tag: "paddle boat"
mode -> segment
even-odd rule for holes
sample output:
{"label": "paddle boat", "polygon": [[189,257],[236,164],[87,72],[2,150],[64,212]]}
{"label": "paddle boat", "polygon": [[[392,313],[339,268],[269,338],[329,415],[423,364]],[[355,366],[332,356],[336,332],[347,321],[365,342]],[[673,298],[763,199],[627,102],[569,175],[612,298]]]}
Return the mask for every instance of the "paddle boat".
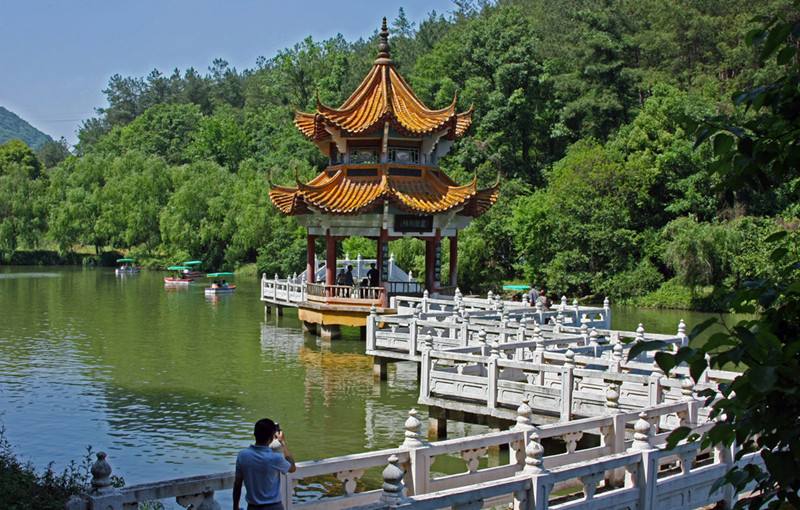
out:
{"label": "paddle boat", "polygon": [[121,275],[134,274],[139,272],[140,268],[133,265],[136,259],[130,258],[121,258],[116,260],[117,263],[121,265],[115,269],[115,275]]}
{"label": "paddle boat", "polygon": [[[220,281],[214,281],[210,286],[205,288],[204,291],[206,295],[226,294],[234,292],[236,288],[236,284],[229,284],[223,279]],[[206,275],[209,278],[221,278],[233,276],[235,274],[231,272],[219,272],[215,273],[210,273]]]}
{"label": "paddle boat", "polygon": [[203,263],[199,260],[191,260],[182,263],[181,265],[187,268],[183,271],[183,275],[187,277],[194,278],[200,278],[204,276],[204,273],[198,270],[198,267]]}
{"label": "paddle boat", "polygon": [[187,285],[191,283],[194,278],[185,275],[184,271],[191,268],[181,265],[179,266],[170,266],[166,269],[173,272],[173,275],[171,276],[164,277],[164,282],[165,286],[172,286]]}

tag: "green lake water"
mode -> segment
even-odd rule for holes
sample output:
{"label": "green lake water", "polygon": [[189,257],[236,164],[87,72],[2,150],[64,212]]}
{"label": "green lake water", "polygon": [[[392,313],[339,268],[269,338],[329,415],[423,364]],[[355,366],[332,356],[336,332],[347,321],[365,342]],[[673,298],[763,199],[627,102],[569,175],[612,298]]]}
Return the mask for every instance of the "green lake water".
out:
{"label": "green lake water", "polygon": [[[157,271],[117,278],[112,269],[0,267],[0,422],[16,452],[39,467],[54,461],[56,469],[81,456],[88,445],[107,452],[115,473],[123,476],[128,484],[232,469],[236,452],[251,442],[252,423],[265,415],[279,421],[298,460],[306,460],[396,446],[403,441],[403,422],[417,398],[416,366],[409,364],[391,365],[388,381],[374,382],[370,363],[356,330],[346,331],[344,339],[326,343],[303,333],[292,309],[283,317],[265,318],[255,279],[238,279],[235,294],[207,299],[200,284],[177,290],[166,290]],[[614,308],[613,327],[632,329],[641,321],[648,331],[673,333],[682,317],[690,328],[709,315],[690,312]],[[483,427],[450,423],[448,432],[452,437],[484,431]]]}

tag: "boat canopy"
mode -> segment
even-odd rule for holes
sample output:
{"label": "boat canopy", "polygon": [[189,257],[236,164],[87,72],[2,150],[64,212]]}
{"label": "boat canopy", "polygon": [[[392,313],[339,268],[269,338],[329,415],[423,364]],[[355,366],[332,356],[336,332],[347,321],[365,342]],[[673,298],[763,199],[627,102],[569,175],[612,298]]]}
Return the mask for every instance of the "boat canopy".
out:
{"label": "boat canopy", "polygon": [[133,258],[121,258],[116,260],[117,263],[131,263],[135,261],[135,259]]}
{"label": "boat canopy", "polygon": [[182,264],[185,266],[193,266],[202,264],[202,261],[196,260],[190,260],[192,261],[187,261]]}
{"label": "boat canopy", "polygon": [[177,266],[171,266],[167,267],[167,270],[174,271],[179,271],[191,269],[189,267],[181,265]]}
{"label": "boat canopy", "polygon": [[519,291],[531,289],[529,285],[519,284],[511,284],[509,285],[503,285],[503,290],[515,290]]}
{"label": "boat canopy", "polygon": [[210,277],[219,277],[228,276],[232,276],[235,274],[232,272],[217,272],[215,273],[209,273],[205,276]]}

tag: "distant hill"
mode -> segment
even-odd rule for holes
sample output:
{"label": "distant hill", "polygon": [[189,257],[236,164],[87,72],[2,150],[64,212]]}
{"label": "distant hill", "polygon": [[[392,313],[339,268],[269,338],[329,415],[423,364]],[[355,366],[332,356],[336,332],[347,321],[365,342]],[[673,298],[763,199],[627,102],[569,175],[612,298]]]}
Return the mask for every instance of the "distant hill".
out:
{"label": "distant hill", "polygon": [[11,139],[20,139],[34,149],[39,149],[46,141],[52,141],[51,137],[35,128],[27,122],[14,113],[1,106],[0,107],[0,145]]}

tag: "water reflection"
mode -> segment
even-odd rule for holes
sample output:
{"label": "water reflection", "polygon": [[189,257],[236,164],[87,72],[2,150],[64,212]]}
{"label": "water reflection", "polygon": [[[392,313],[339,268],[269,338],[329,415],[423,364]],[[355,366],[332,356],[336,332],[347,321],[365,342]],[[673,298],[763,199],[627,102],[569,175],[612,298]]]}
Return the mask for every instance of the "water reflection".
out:
{"label": "water reflection", "polygon": [[[54,460],[56,469],[81,456],[87,444],[108,451],[114,469],[131,483],[231,469],[236,451],[251,441],[252,422],[267,415],[280,421],[298,458],[304,460],[397,446],[403,441],[403,423],[417,399],[416,364],[392,364],[387,381],[375,382],[369,357],[363,355],[364,346],[356,331],[346,331],[343,339],[328,343],[303,333],[293,311],[265,319],[258,297],[258,281],[241,279],[234,295],[206,298],[201,285],[165,290],[160,273],[144,271],[134,278],[116,278],[111,270],[0,268],[0,416],[15,449],[40,467]],[[630,329],[642,321],[649,332],[673,332],[681,317],[690,327],[705,318],[692,313],[659,311],[635,313],[614,309],[614,327]],[[449,422],[447,433],[454,437],[484,431],[484,427]],[[426,409],[420,409],[420,418],[426,423]],[[312,484],[303,491],[318,493]]]}

